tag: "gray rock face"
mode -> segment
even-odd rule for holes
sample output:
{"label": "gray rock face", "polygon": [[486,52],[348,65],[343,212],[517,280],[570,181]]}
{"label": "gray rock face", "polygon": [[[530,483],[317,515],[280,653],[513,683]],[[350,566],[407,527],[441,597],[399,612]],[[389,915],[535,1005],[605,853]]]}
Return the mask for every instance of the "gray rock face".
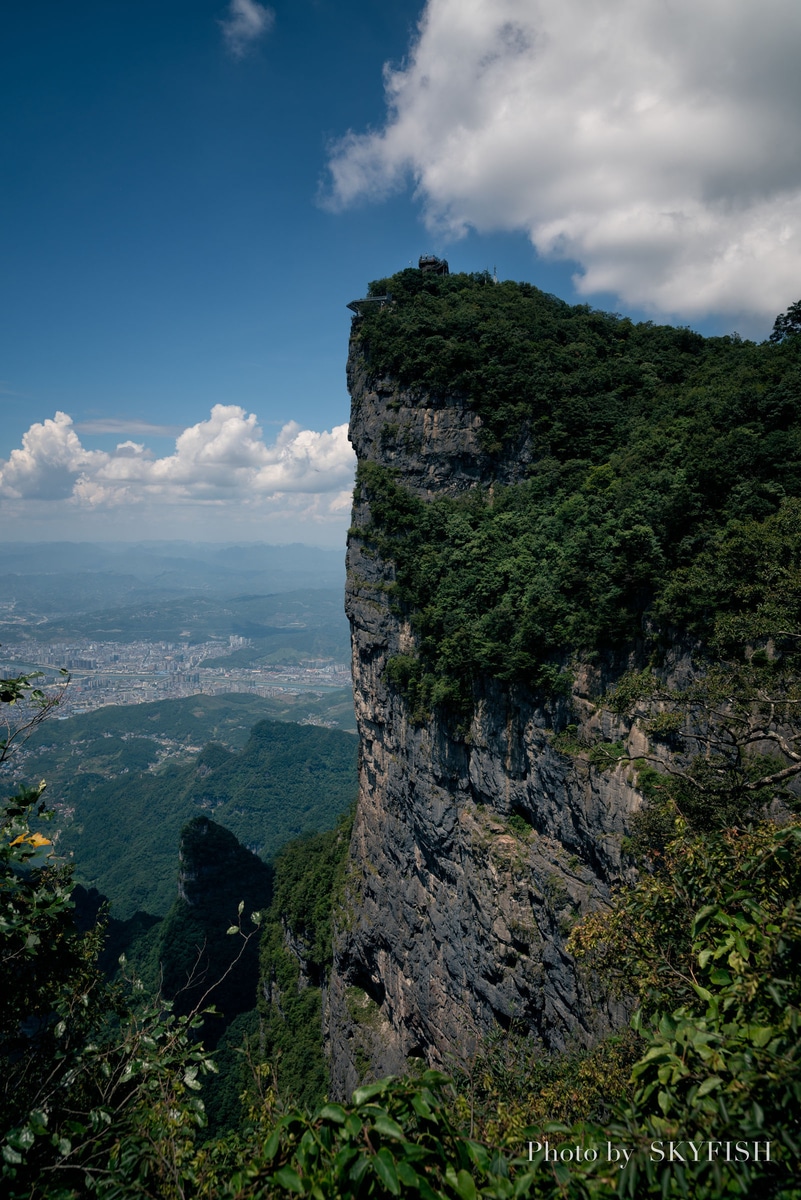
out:
{"label": "gray rock face", "polygon": [[[523,1022],[550,1047],[593,1040],[607,1025],[610,1015],[595,1008],[587,984],[564,948],[567,936],[578,915],[608,900],[610,885],[621,878],[620,839],[640,799],[623,767],[601,773],[552,747],[553,731],[578,720],[580,734],[606,721],[605,734],[627,736],[594,710],[589,698],[600,682],[587,671],[578,676],[572,698],[543,706],[524,688],[487,681],[465,739],[434,718],[415,726],[403,699],[384,675],[388,657],[414,649],[413,631],[391,611],[385,586],[393,580],[393,564],[381,561],[359,531],[370,523],[369,496],[355,503],[348,550],[346,606],[351,624],[354,684],[360,744],[360,789],[345,907],[338,917],[327,1017],[333,1093],[343,1097],[362,1079],[405,1070],[409,1056],[421,1056],[434,1066],[467,1059],[476,1040],[495,1023]],[[526,436],[507,459],[490,455],[479,443],[480,420],[465,404],[406,394],[389,379],[372,386],[356,343],[348,363],[353,409],[350,434],[358,458],[396,468],[398,482],[423,498],[523,479],[534,452]]]}

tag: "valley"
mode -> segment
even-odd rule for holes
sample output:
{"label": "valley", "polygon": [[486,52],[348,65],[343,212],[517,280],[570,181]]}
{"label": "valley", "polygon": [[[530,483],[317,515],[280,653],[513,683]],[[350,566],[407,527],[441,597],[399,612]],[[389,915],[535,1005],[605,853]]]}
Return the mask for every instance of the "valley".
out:
{"label": "valley", "polygon": [[[74,864],[76,881],[108,897],[114,917],[129,918],[138,908],[163,916],[175,897],[179,831],[195,814],[211,815],[248,847],[268,860],[288,838],[331,827],[355,796],[355,724],[349,663],[349,637],[339,587],[298,588],[314,574],[323,583],[342,569],[329,552],[306,547],[172,547],[157,544],[130,547],[121,573],[119,552],[107,547],[59,547],[35,556],[21,547],[6,547],[14,572],[4,577],[0,607],[0,676],[29,675],[59,702],[45,723],[22,741],[0,772],[7,788],[45,779],[47,800],[56,813],[58,851]],[[271,585],[273,591],[227,594],[226,585]],[[13,724],[23,723],[36,709],[19,702]],[[112,597],[136,602],[107,605]]]}

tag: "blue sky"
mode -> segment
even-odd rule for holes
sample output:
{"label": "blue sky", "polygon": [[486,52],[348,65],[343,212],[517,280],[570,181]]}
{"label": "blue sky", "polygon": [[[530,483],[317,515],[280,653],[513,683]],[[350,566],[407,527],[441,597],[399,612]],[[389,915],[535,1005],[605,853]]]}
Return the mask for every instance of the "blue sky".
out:
{"label": "blue sky", "polygon": [[261,5],[252,0],[40,0],[4,12],[0,416],[0,508],[4,539],[189,537],[340,544],[347,524],[352,465],[342,427],[349,416],[344,370],[350,317],[345,307],[373,279],[407,265],[425,251],[443,253],[456,270],[494,269],[576,301],[720,332],[766,337],[774,315],[792,302],[801,264],[798,52],[801,17],[791,0],[767,0],[757,21],[748,0],[613,0],[601,7],[593,0],[414,0],[295,0]]}

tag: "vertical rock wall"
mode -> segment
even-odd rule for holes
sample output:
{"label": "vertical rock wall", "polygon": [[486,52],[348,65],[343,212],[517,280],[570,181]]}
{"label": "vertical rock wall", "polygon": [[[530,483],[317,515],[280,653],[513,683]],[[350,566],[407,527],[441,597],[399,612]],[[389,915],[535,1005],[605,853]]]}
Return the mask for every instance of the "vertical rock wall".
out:
{"label": "vertical rock wall", "polygon": [[[345,1096],[362,1079],[405,1070],[409,1056],[424,1056],[433,1066],[467,1059],[477,1035],[514,1020],[523,1022],[551,1046],[590,1041],[606,1025],[563,946],[576,916],[608,898],[610,884],[621,876],[620,841],[628,816],[640,801],[623,768],[602,773],[551,748],[552,733],[570,720],[589,727],[601,722],[588,698],[598,679],[578,678],[572,698],[543,708],[527,690],[488,681],[477,705],[467,738],[457,736],[435,718],[415,726],[402,698],[384,676],[388,657],[414,648],[412,630],[391,611],[386,588],[393,578],[392,563],[382,562],[361,532],[370,522],[369,494],[356,501],[349,544],[346,604],[352,632],[353,673],[360,744],[360,788],[345,906],[338,920],[327,1024],[334,1093]],[[348,369],[352,403],[350,436],[360,462],[373,461],[397,469],[397,481],[422,498],[461,494],[478,484],[511,483],[524,478],[533,452],[525,435],[507,459],[487,455],[479,441],[480,419],[464,403],[408,395],[387,379],[371,386],[357,342],[353,341]]]}

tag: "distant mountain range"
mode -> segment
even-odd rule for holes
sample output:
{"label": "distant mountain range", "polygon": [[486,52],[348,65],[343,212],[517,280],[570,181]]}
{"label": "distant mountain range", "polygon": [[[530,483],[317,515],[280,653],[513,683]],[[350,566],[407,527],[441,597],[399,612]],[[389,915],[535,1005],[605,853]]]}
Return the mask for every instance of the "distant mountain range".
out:
{"label": "distant mountain range", "polygon": [[50,617],[197,595],[208,596],[281,593],[305,588],[342,590],[345,576],[343,551],[296,544],[274,546],[261,543],[213,544],[182,542],[108,543],[10,543],[0,544],[4,572],[0,578],[0,605],[13,601],[31,613]]}

